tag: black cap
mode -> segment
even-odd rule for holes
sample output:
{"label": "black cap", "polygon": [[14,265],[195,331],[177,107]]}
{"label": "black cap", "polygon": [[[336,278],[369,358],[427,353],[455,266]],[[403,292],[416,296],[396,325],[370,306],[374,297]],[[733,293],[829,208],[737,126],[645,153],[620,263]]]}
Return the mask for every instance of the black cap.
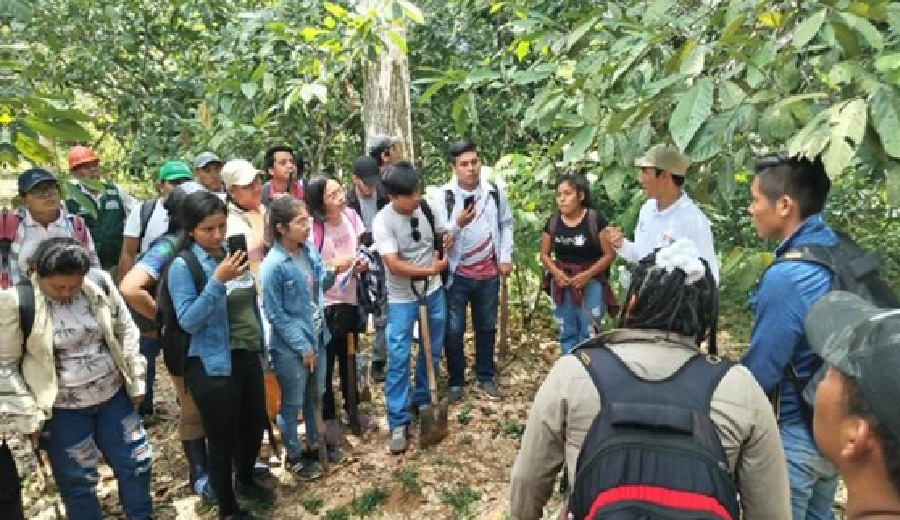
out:
{"label": "black cap", "polygon": [[357,176],[366,186],[373,187],[380,183],[381,179],[380,174],[380,170],[377,162],[373,157],[366,155],[358,157],[353,161],[352,168],[353,175]]}
{"label": "black cap", "polygon": [[36,186],[37,184],[48,181],[57,182],[55,176],[46,170],[39,168],[33,168],[25,171],[19,175],[17,183],[18,185],[18,191],[21,193],[26,193]]}

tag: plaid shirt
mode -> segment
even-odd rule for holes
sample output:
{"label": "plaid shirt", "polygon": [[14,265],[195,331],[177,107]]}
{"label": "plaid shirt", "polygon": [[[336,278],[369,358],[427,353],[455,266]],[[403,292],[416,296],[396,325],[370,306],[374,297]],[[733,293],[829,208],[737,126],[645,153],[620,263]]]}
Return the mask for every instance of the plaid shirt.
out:
{"label": "plaid shirt", "polygon": [[[11,245],[9,268],[9,275],[11,284],[15,284],[22,280],[27,270],[27,260],[34,252],[40,242],[49,238],[58,237],[70,237],[78,239],[75,235],[74,219],[79,217],[69,214],[61,208],[58,219],[45,226],[35,221],[26,208],[22,208],[18,213],[19,217],[19,222],[14,241]],[[83,240],[78,240],[89,250],[92,266],[100,267],[93,240],[85,223],[81,223],[84,228],[84,235]]]}

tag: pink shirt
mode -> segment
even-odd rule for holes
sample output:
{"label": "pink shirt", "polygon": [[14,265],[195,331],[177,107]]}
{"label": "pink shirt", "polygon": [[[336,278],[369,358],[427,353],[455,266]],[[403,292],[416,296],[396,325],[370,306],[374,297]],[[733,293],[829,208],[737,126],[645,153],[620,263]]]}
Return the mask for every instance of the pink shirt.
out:
{"label": "pink shirt", "polygon": [[[359,235],[365,231],[363,222],[355,211],[348,208],[342,215],[342,219],[340,225],[333,225],[325,222],[321,253],[323,260],[327,262],[335,258],[356,257],[359,245],[358,240]],[[334,285],[324,294],[326,306],[342,303],[357,305],[356,283],[356,277],[351,274],[348,283],[341,288],[341,283],[344,279],[345,273],[338,274]]]}

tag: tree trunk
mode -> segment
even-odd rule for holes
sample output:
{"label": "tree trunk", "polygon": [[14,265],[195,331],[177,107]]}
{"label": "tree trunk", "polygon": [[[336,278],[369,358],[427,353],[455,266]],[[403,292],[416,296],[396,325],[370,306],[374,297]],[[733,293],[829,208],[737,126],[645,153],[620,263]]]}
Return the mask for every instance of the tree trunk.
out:
{"label": "tree trunk", "polygon": [[[384,20],[379,29],[383,47],[375,59],[364,63],[364,75],[362,117],[366,138],[378,134],[398,135],[402,140],[400,151],[403,158],[415,163],[415,153],[412,132],[410,96],[410,81],[407,57],[387,35],[391,31],[406,39],[406,31],[401,21]],[[373,9],[379,13],[390,13],[392,4],[391,0],[364,0],[360,3],[366,10]]]}

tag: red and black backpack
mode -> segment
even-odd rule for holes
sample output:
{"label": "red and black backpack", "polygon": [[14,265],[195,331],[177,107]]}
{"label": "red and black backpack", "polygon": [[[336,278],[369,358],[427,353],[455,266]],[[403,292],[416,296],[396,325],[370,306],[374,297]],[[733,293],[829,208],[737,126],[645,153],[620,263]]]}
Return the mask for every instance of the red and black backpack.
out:
{"label": "red and black backpack", "polygon": [[728,468],[727,459],[715,426],[709,417],[712,394],[732,365],[729,360],[704,354],[694,355],[669,377],[654,381],[641,379],[632,372],[617,355],[604,345],[591,341],[573,352],[590,375],[600,395],[601,409],[590,427],[577,460],[575,480],[568,503],[569,519],[581,520],[740,519],[740,509],[735,481]]}

